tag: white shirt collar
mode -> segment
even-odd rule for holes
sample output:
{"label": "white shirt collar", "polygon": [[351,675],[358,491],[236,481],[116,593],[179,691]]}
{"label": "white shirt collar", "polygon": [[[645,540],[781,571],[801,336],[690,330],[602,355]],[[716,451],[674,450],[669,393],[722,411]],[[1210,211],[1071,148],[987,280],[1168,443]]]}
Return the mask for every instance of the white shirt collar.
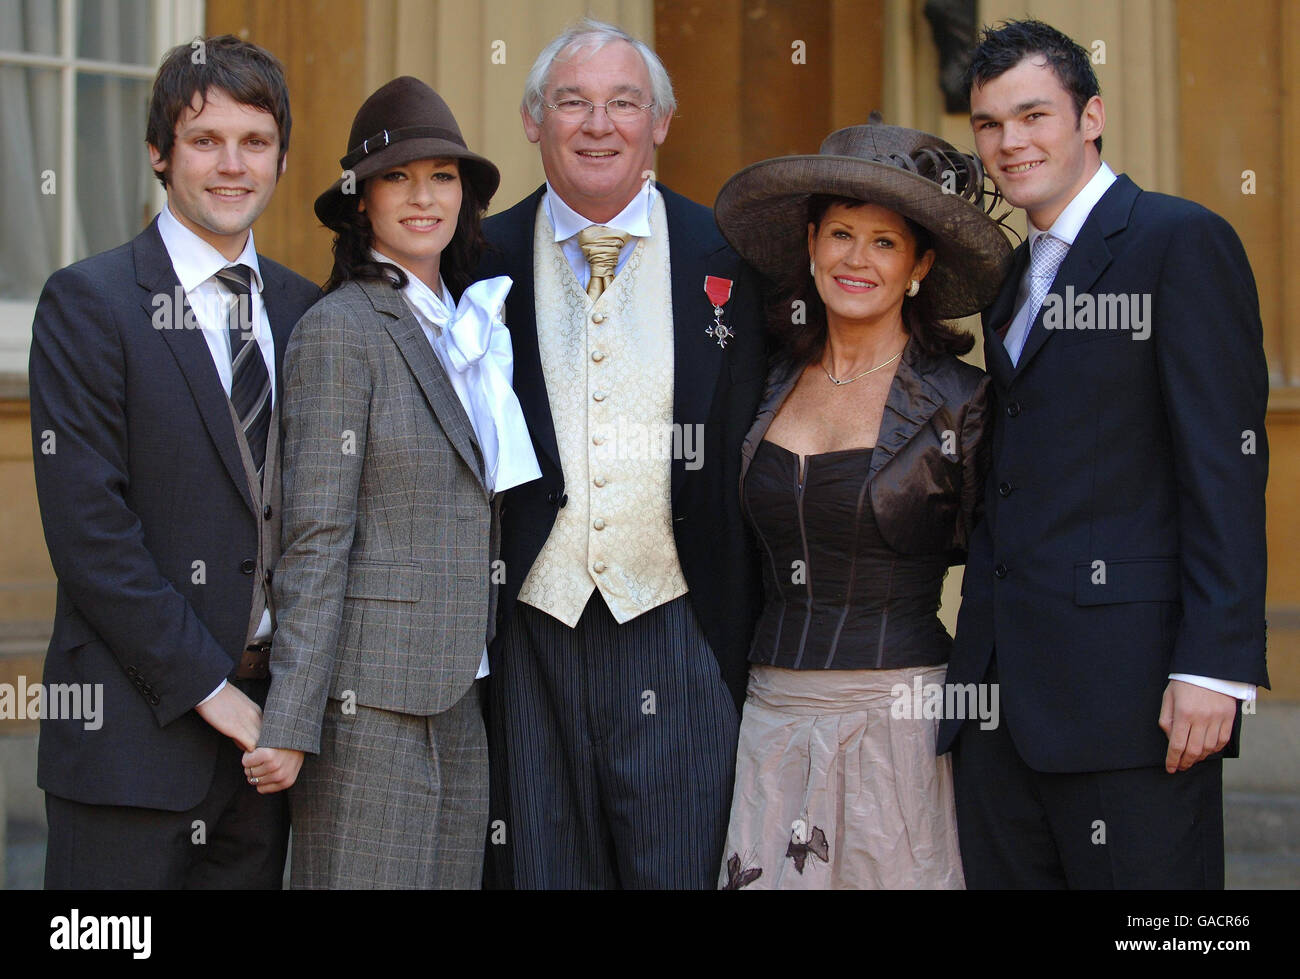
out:
{"label": "white shirt collar", "polygon": [[252,229],[250,228],[244,249],[235,260],[229,261],[210,244],[182,224],[165,203],[158,216],[158,229],[180,284],[186,293],[190,293],[226,266],[242,264],[252,268],[254,288],[260,293],[263,288]]}
{"label": "white shirt collar", "polygon": [[1047,232],[1071,246],[1095,206],[1117,178],[1115,174],[1104,161],[1097,171],[1060,214],[1049,229],[1039,229],[1029,220],[1029,244],[1031,251],[1038,237]]}
{"label": "white shirt collar", "polygon": [[372,248],[371,255],[378,261],[392,265],[402,270],[407,278],[407,285],[400,291],[409,306],[419,317],[440,330],[445,327],[456,306],[443,279],[439,278],[439,289],[435,291],[412,272],[401,264]]}
{"label": "white shirt collar", "polygon": [[[654,196],[658,193],[651,180],[647,179],[640,190],[623,210],[610,221],[599,223],[636,237],[646,238],[651,235],[650,216]],[[543,205],[554,229],[554,241],[560,242],[570,238],[596,223],[578,213],[562,200],[548,180]]]}

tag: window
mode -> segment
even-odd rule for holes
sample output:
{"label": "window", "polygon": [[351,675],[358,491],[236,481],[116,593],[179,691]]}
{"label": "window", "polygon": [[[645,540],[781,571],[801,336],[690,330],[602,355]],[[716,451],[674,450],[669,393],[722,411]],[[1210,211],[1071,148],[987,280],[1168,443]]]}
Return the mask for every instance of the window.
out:
{"label": "window", "polygon": [[202,33],[202,3],[195,0],[0,0],[0,185],[6,188],[0,239],[0,376],[13,381],[25,379],[31,320],[41,287],[53,270],[133,238],[163,202],[162,190],[149,167],[144,135],[152,79],[162,55],[170,47]]}

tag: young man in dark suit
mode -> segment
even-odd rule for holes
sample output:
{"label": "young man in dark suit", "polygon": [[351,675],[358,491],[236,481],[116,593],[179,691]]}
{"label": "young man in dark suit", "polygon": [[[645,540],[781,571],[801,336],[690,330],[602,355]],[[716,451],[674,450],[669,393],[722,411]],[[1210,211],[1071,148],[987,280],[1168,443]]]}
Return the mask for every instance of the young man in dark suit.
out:
{"label": "young man in dark suit", "polygon": [[1264,653],[1265,515],[1267,375],[1255,284],[1241,244],[1225,220],[1191,202],[1142,190],[1099,159],[1105,113],[1087,51],[1044,23],[1026,20],[986,32],[970,66],[971,119],[978,153],[1007,201],[1027,211],[1031,231],[998,298],[984,314],[986,363],[994,381],[995,425],[984,515],[971,544],[948,682],[1000,684],[1001,723],[987,730],[979,723],[946,717],[940,732],[940,752],[953,746],[957,811],[967,883],[971,887],[1222,888],[1222,756],[1235,753],[1239,704],[1268,683]]}
{"label": "young man in dark suit", "polygon": [[279,546],[278,402],[280,362],[291,328],[321,293],[312,283],[256,253],[250,227],[266,207],[284,168],[292,119],[282,67],[267,51],[228,35],[174,48],[155,77],[146,136],[154,169],[167,190],[167,207],[134,241],[54,273],[42,293],[34,320],[30,367],[35,474],[46,539],[58,581],[56,618],[45,667],[45,684],[85,684],[102,691],[103,715],[94,726],[75,718],[42,718],[37,781],[46,792],[49,833],[45,879],[48,888],[275,888],[282,876],[288,825],[283,795],[262,795],[244,774],[240,757],[258,741],[272,627],[268,584]]}
{"label": "young man in dark suit", "polygon": [[488,855],[494,883],[520,887],[715,887],[730,807],[739,716],[759,593],[753,549],[739,512],[740,446],[755,413],[765,376],[762,311],[753,274],[722,239],[709,211],[659,186],[649,176],[655,149],[666,137],[675,102],[664,67],[650,49],[610,25],[587,21],[556,37],[536,60],[521,109],[526,136],[540,147],[547,184],[484,226],[492,251],[479,273],[513,277],[506,318],[514,346],[514,385],[529,425],[543,477],[504,494],[502,622],[491,650],[489,740],[492,762],[494,829]]}

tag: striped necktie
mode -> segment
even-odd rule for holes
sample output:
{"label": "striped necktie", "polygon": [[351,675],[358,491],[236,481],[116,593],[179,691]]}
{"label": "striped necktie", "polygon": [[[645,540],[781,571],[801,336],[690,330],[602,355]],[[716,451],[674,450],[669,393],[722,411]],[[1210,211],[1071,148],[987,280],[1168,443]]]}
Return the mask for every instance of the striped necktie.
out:
{"label": "striped necktie", "polygon": [[227,266],[216,273],[216,279],[236,297],[228,315],[228,337],[230,344],[232,375],[230,398],[243,429],[260,482],[264,467],[272,407],[270,379],[258,344],[253,340],[252,323],[251,282],[252,270],[247,265]]}

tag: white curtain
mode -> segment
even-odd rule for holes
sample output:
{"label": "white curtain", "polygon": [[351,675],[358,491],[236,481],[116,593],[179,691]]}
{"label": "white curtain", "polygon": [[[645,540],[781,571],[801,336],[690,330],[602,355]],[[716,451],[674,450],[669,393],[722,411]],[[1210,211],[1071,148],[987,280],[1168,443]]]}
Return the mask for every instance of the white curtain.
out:
{"label": "white curtain", "polygon": [[[56,191],[59,185],[59,72],[52,70],[0,64],[0,187],[4,187],[3,236],[0,240],[0,299],[34,299],[46,277],[58,266],[59,198],[41,194],[42,172],[55,170]],[[58,5],[37,0],[0,0],[0,49],[56,53],[58,43]]]}
{"label": "white curtain", "polygon": [[[0,187],[4,188],[3,233],[0,237],[0,299],[35,299],[48,275],[60,266],[60,200],[74,186],[69,174],[60,173],[61,87],[59,70],[0,64]],[[75,260],[133,238],[148,219],[152,177],[144,142],[150,81],[78,71],[76,77],[75,110],[76,194],[72,248]],[[77,7],[77,56],[152,67],[156,60],[147,53],[153,33],[150,0],[83,0]],[[48,0],[0,0],[0,50],[58,54],[59,50],[59,5]],[[55,195],[42,194],[43,173],[54,171]]]}
{"label": "white curtain", "polygon": [[[83,73],[79,73],[76,99],[78,196],[76,252],[78,258],[111,248],[135,236],[150,218],[150,189],[157,183],[150,166],[144,138],[152,81]],[[156,68],[159,58],[150,53],[153,32],[150,0],[81,0],[77,25],[79,56]]]}

